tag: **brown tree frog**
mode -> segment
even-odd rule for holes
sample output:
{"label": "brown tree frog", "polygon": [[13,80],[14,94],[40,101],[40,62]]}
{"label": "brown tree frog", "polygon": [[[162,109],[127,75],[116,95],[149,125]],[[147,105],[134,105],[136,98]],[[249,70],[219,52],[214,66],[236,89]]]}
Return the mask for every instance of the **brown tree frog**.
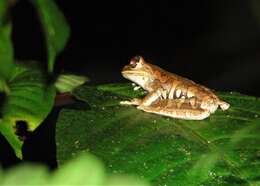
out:
{"label": "brown tree frog", "polygon": [[148,112],[175,118],[191,120],[202,120],[210,116],[210,114],[214,113],[219,106],[223,110],[227,110],[231,106],[227,103],[219,99],[218,96],[213,93],[213,91],[188,79],[184,78],[180,76],[166,71],[157,66],[154,65],[147,62],[140,56],[136,56],[131,59],[130,64],[125,66],[122,71],[123,77],[130,80],[149,92],[143,99],[133,99],[129,101],[121,101],[120,104],[127,105],[136,105],[138,109]]}

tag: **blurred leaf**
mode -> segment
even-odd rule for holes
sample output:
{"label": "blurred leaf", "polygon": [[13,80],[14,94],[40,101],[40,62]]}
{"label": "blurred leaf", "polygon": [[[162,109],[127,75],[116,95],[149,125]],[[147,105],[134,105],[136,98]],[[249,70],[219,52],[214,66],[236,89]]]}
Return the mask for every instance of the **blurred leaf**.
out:
{"label": "blurred leaf", "polygon": [[1,0],[0,3],[0,26],[1,28],[3,24],[4,26],[4,24],[8,10],[8,0]]}
{"label": "blurred leaf", "polygon": [[99,185],[106,186],[106,185],[110,186],[115,185],[147,186],[150,185],[134,177],[124,176],[119,175],[112,177],[106,174],[103,164],[97,159],[92,155],[84,153],[70,161],[65,163],[64,165],[60,167],[56,170],[51,173],[47,170],[45,166],[38,165],[32,164],[26,164],[17,166],[10,169],[6,172],[2,172],[0,168],[0,186],[19,185],[80,185],[84,185],[95,186]]}
{"label": "blurred leaf", "polygon": [[62,93],[71,92],[77,87],[85,83],[88,79],[88,78],[84,76],[80,76],[71,74],[61,74],[60,76],[59,74],[57,81],[55,82],[55,86],[59,93]]}
{"label": "blurred leaf", "polygon": [[0,80],[4,81],[4,79],[8,78],[8,76],[11,70],[13,62],[13,48],[11,38],[11,30],[12,28],[11,23],[7,23],[8,1],[6,0],[1,0],[0,3]]}
{"label": "blurred leaf", "polygon": [[2,175],[2,178],[0,182],[0,185],[7,185],[5,186],[16,185],[46,185],[49,177],[50,177],[49,173],[46,167],[38,165],[32,164],[24,164],[12,168],[10,169]]}
{"label": "blurred leaf", "polygon": [[[38,69],[26,66],[20,64],[16,64],[7,82],[9,92],[7,93],[5,101],[1,108],[0,131],[10,144],[19,158],[22,158],[22,147],[24,134],[20,134],[20,132],[30,132],[36,129],[40,124],[46,117],[51,110],[54,103],[55,91],[54,86],[47,86],[45,80],[43,73]],[[21,126],[23,131],[19,131]]]}
{"label": "blurred leaf", "polygon": [[[80,157],[73,160],[64,165],[60,166],[58,171],[54,174],[54,179],[52,180],[54,185],[84,185],[103,185],[105,181],[105,171],[104,167],[101,162],[97,160],[94,156],[89,156],[91,155],[85,156],[84,154],[80,156]],[[73,169],[78,171],[72,171]]]}
{"label": "blurred leaf", "polygon": [[58,163],[62,164],[74,155],[83,151],[87,151],[92,153],[103,160],[110,173],[136,174],[140,177],[150,181],[156,185],[180,185],[184,186],[201,185],[256,185],[260,180],[260,122],[259,118],[260,114],[260,100],[257,98],[243,95],[236,93],[218,93],[222,98],[231,104],[231,108],[224,112],[219,110],[208,118],[201,121],[194,121],[180,120],[143,112],[132,106],[123,106],[119,105],[119,101],[145,95],[143,91],[134,91],[130,84],[110,84],[95,87],[83,86],[74,90],[74,95],[79,99],[86,102],[90,105],[91,109],[87,110],[83,110],[63,109],[59,116],[56,131],[57,155]]}
{"label": "blurred leaf", "polygon": [[147,186],[151,185],[147,183],[142,180],[138,179],[134,176],[122,175],[114,175],[109,177],[106,183],[106,185],[111,186]]}
{"label": "blurred leaf", "polygon": [[69,25],[68,25],[64,16],[55,3],[54,0],[31,0],[31,1],[35,6],[37,10],[44,30],[46,39],[46,43],[48,52],[48,71],[51,72],[53,71],[56,56],[63,50],[68,40],[70,34],[70,30]]}
{"label": "blurred leaf", "polygon": [[9,89],[4,78],[0,78],[0,93],[9,93],[10,90]]}

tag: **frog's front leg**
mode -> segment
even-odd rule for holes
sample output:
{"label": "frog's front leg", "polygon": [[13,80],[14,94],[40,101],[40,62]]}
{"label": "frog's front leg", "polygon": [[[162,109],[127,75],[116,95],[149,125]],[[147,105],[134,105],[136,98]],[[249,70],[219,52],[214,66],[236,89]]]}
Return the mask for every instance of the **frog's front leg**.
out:
{"label": "frog's front leg", "polygon": [[123,105],[140,105],[142,101],[142,99],[139,99],[135,98],[129,101],[125,100],[127,101],[120,101],[120,104]]}
{"label": "frog's front leg", "polygon": [[150,93],[146,95],[143,99],[139,99],[135,98],[129,101],[121,101],[120,104],[123,105],[135,105],[139,106],[136,108],[141,109],[150,105],[158,99],[160,98],[163,92],[163,90],[161,89],[157,89],[157,90]]}
{"label": "frog's front leg", "polygon": [[147,95],[142,99],[134,99],[130,101],[124,101],[120,102],[120,104],[129,105],[137,105],[137,109],[142,110],[146,112],[154,113],[157,114],[174,118],[190,120],[202,120],[206,118],[210,115],[210,110],[200,108],[195,104],[196,100],[195,98],[185,99],[159,99],[165,97],[165,91],[162,89],[157,89],[156,91],[152,92]]}

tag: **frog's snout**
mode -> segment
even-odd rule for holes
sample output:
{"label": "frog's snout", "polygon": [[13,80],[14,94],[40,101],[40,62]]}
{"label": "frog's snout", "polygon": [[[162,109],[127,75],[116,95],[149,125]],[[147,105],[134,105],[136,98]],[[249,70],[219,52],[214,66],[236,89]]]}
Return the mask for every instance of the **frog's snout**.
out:
{"label": "frog's snout", "polygon": [[125,65],[122,70],[121,72],[122,74],[126,71],[128,71],[132,68],[128,65]]}

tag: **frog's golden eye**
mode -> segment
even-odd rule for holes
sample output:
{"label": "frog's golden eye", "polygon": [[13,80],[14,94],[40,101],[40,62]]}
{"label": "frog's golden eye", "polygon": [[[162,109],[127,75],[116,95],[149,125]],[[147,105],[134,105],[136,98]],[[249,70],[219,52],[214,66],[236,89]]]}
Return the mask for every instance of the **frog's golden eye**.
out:
{"label": "frog's golden eye", "polygon": [[137,62],[138,64],[141,58],[140,56],[136,56],[132,58],[130,62],[130,66],[133,68],[135,68],[137,64]]}

